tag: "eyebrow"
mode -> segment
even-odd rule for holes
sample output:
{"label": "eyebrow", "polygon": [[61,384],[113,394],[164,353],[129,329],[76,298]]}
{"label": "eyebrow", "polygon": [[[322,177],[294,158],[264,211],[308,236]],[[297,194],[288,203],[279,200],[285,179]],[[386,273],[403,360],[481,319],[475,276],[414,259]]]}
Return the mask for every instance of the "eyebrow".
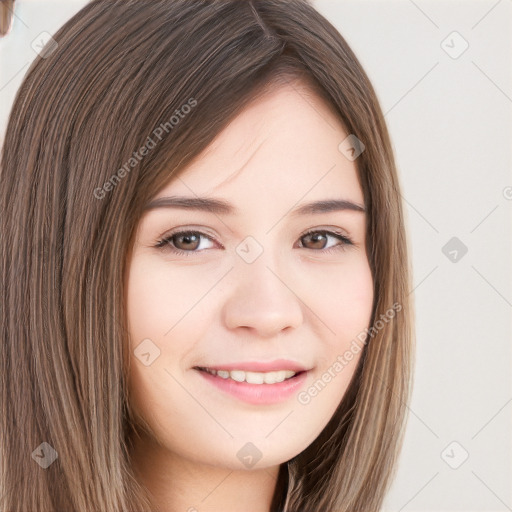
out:
{"label": "eyebrow", "polygon": [[[203,211],[216,214],[233,215],[239,215],[239,210],[228,202],[221,199],[202,197],[169,196],[156,199],[150,202],[145,206],[144,211],[162,208],[168,208],[183,209]],[[294,217],[303,215],[327,213],[346,210],[362,212],[366,211],[364,207],[354,202],[343,199],[325,199],[304,204],[291,211],[290,215]]]}

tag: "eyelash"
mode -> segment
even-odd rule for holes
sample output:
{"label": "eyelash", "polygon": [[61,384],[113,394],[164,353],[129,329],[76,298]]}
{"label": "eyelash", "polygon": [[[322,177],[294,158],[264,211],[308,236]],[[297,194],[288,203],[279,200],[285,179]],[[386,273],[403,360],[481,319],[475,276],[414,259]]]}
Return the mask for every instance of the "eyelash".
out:
{"label": "eyelash", "polygon": [[[179,235],[183,236],[198,235],[205,237],[211,241],[216,242],[214,238],[200,231],[185,230],[171,233],[158,241],[155,246],[157,248],[168,249],[175,254],[182,256],[189,256],[193,253],[199,253],[205,250],[201,250],[185,251],[177,248],[172,245],[172,239]],[[347,246],[354,245],[354,244],[351,238],[339,232],[324,230],[310,230],[300,235],[299,240],[309,235],[318,234],[318,233],[334,237],[341,241],[342,243],[326,249],[309,249],[318,252],[329,253],[340,250],[346,250]]]}

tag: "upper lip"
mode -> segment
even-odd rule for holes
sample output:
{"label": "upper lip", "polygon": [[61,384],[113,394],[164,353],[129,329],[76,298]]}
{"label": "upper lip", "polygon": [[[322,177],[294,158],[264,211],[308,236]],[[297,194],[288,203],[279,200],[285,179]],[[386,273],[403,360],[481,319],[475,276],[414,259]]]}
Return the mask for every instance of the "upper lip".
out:
{"label": "upper lip", "polygon": [[282,370],[290,370],[296,372],[296,373],[308,370],[304,366],[296,362],[282,359],[267,362],[251,361],[203,366],[197,366],[194,368],[204,368],[214,370],[221,370],[230,371],[237,370],[259,372],[266,372]]}

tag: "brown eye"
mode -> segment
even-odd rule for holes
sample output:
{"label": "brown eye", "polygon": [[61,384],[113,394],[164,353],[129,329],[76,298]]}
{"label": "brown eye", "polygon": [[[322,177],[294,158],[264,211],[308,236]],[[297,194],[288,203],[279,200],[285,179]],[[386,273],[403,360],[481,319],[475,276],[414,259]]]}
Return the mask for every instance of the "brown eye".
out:
{"label": "brown eye", "polygon": [[200,241],[200,237],[196,234],[178,234],[171,237],[171,238],[175,247],[182,250],[195,250],[198,248]]}
{"label": "brown eye", "polygon": [[[343,250],[349,245],[353,245],[352,240],[346,236],[334,232],[326,231],[311,231],[301,236],[301,243],[304,248],[327,252],[339,249]],[[326,247],[329,243],[329,238],[339,242]]]}
{"label": "brown eye", "polygon": [[325,248],[325,245],[327,241],[327,237],[325,233],[321,232],[316,232],[314,233],[305,235],[302,239],[311,242],[311,246],[309,248],[317,249],[321,249]]}
{"label": "brown eye", "polygon": [[[171,250],[171,251],[181,255],[185,255],[202,252],[206,247],[200,247],[204,241],[212,243],[214,239],[204,233],[197,231],[180,231],[169,234],[157,243],[156,247]],[[211,248],[207,246],[206,249]]]}

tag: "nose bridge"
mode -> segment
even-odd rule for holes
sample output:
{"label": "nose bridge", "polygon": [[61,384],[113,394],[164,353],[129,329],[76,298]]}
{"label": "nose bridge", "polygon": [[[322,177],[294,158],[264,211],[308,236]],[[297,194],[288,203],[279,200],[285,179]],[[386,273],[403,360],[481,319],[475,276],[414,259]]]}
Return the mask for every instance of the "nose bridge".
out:
{"label": "nose bridge", "polygon": [[[270,336],[289,327],[298,327],[303,320],[302,307],[300,300],[293,290],[293,284],[290,279],[291,273],[286,270],[286,261],[278,259],[277,252],[267,247],[250,263],[242,256],[237,256],[235,260],[235,268],[230,277],[232,281],[231,291],[224,305],[224,319],[227,327],[231,329],[242,327],[254,329],[262,336]],[[255,248],[250,246],[249,252]],[[243,242],[239,248],[244,248]]]}

